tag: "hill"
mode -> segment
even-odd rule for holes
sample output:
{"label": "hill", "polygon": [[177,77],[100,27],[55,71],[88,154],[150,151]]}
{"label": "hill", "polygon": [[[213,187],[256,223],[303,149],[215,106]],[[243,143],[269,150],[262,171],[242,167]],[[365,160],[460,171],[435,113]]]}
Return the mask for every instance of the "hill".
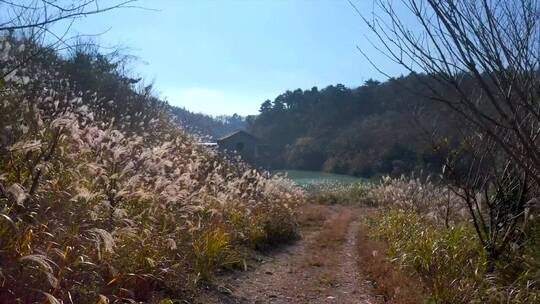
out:
{"label": "hill", "polygon": [[230,115],[223,115],[215,117],[201,113],[194,113],[184,108],[171,106],[170,111],[178,121],[182,128],[192,134],[195,134],[203,138],[210,140],[216,140],[235,131],[245,129],[247,125],[245,117],[236,114]]}
{"label": "hill", "polygon": [[271,163],[273,168],[315,170],[369,177],[374,175],[389,174],[399,175],[413,171],[424,170],[435,173],[441,169],[443,153],[434,150],[429,134],[435,132],[454,141],[460,136],[457,126],[446,109],[420,96],[427,91],[421,83],[430,80],[421,75],[410,75],[382,82],[370,81],[357,88],[348,88],[342,85],[329,86],[321,90],[316,87],[309,90],[288,91],[276,97],[273,101],[267,100],[261,106],[259,115],[249,121],[248,129],[256,135],[267,140],[277,158],[266,163]]}

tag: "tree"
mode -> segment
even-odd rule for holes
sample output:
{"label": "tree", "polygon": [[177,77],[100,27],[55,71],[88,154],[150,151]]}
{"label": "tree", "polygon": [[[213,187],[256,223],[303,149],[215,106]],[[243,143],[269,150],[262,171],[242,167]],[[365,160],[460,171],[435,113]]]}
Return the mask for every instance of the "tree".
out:
{"label": "tree", "polygon": [[262,113],[264,113],[269,112],[272,108],[272,104],[270,100],[266,100],[261,104],[259,112]]}
{"label": "tree", "polygon": [[282,94],[275,99],[273,103],[273,110],[278,111],[278,112],[281,111],[285,110],[285,96],[286,95]]}
{"label": "tree", "polygon": [[[320,90],[316,88],[305,90],[298,89],[278,95],[275,104],[287,105],[278,110],[269,108],[247,123],[249,131],[266,141],[274,150],[273,156],[283,161],[278,167],[318,170],[340,173],[362,175],[368,177],[375,174],[398,174],[394,167],[407,172],[420,169],[438,175],[442,167],[441,158],[435,156],[429,147],[421,137],[421,131],[412,121],[413,116],[409,109],[417,105],[427,103],[425,99],[416,97],[402,88],[407,84],[414,84],[419,82],[410,76],[381,83],[373,81],[356,88],[348,88],[341,85],[329,86]],[[454,127],[448,125],[450,115],[429,103],[423,110],[431,123],[439,125],[442,133],[452,138],[459,137]],[[388,153],[397,145],[410,148],[412,156],[405,157],[397,153]],[[269,100],[261,108],[267,108],[272,104]],[[304,158],[318,161],[301,161]],[[309,137],[309,145],[304,144]],[[393,167],[392,162],[398,164]]]}
{"label": "tree", "polygon": [[110,5],[100,6],[99,0],[74,0],[66,1],[52,0],[46,1],[24,0],[2,0],[0,3],[0,9],[3,13],[2,16],[3,20],[0,21],[0,31],[11,31],[27,29],[35,29],[49,32],[48,26],[63,20],[67,20],[74,21],[75,19],[105,12],[119,8],[127,8],[132,7],[137,0],[112,1]]}
{"label": "tree", "polygon": [[424,82],[431,92],[431,99],[442,103],[451,108],[474,127],[494,140],[500,148],[524,170],[540,187],[540,151],[539,146],[540,124],[540,79],[539,75],[540,43],[540,2],[536,0],[403,0],[399,1],[418,21],[420,32],[407,27],[392,1],[376,0],[382,15],[374,15],[373,20],[363,17],[380,42],[379,48],[390,58],[411,72],[421,70],[430,76],[437,85]]}
{"label": "tree", "polygon": [[[137,0],[117,0],[109,1],[107,5],[101,6],[99,0],[43,0],[39,1],[35,0],[0,0],[0,38],[11,37],[16,33],[23,37],[32,44],[47,47],[39,47],[34,49],[23,56],[19,56],[18,64],[4,71],[1,76],[3,78],[20,68],[28,64],[29,61],[36,56],[51,49],[61,50],[62,49],[73,49],[73,46],[87,45],[88,41],[82,43],[81,35],[70,36],[70,30],[75,21],[80,18],[102,13],[116,9],[125,8],[133,8]],[[53,29],[52,26],[63,21],[67,24],[58,32]]]}
{"label": "tree", "polygon": [[[371,17],[362,16],[378,40],[376,47],[391,59],[412,73],[421,71],[431,78],[431,82],[421,81],[428,90],[430,99],[446,106],[459,116],[465,128],[470,129],[472,135],[462,142],[462,148],[453,151],[460,157],[451,157],[447,162],[449,181],[458,187],[468,208],[479,238],[487,253],[490,264],[489,270],[493,270],[493,263],[507,248],[508,243],[517,240],[523,229],[516,229],[517,221],[523,221],[528,209],[534,202],[540,186],[540,65],[540,1],[534,0],[376,0],[378,11]],[[404,10],[408,11],[417,22],[418,30],[406,26]],[[465,175],[456,169],[464,164],[468,166]],[[482,194],[482,199],[478,199],[478,193]]]}

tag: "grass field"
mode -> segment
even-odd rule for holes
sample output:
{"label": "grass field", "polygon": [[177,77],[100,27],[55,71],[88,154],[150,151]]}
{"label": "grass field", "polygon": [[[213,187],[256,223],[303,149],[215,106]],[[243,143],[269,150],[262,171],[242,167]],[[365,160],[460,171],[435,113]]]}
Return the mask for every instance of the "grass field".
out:
{"label": "grass field", "polygon": [[317,171],[288,170],[279,170],[274,172],[275,174],[284,175],[291,179],[297,184],[301,186],[314,186],[326,184],[344,184],[342,185],[357,183],[366,181],[366,179],[352,176],[328,173]]}

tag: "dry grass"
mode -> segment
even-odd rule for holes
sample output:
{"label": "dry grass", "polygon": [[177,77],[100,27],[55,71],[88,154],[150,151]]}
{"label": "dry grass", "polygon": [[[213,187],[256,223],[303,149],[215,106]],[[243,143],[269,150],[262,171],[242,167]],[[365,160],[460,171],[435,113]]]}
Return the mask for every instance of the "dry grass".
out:
{"label": "dry grass", "polygon": [[326,257],[319,254],[313,254],[306,257],[306,264],[313,267],[323,267],[327,265],[329,259]]}
{"label": "dry grass", "polygon": [[[343,209],[328,219],[322,225],[321,230],[314,238],[309,247],[309,253],[304,259],[303,264],[305,268],[316,268],[318,281],[321,286],[331,287],[335,285],[337,281],[337,275],[338,271],[337,267],[340,261],[340,248],[346,239],[350,224],[356,218],[352,211],[348,209]],[[310,215],[320,221],[324,218],[328,218],[332,211],[328,206],[314,205],[307,208]]]}
{"label": "dry grass", "polygon": [[[236,159],[228,159],[215,151],[201,146],[172,121],[166,107],[154,97],[134,91],[121,103],[117,100],[108,101],[97,92],[80,92],[67,82],[57,64],[43,65],[36,63],[20,71],[22,77],[32,76],[28,85],[10,81],[0,82],[0,224],[0,303],[78,303],[133,302],[156,303],[163,297],[172,296],[181,300],[189,299],[189,289],[199,278],[210,278],[217,269],[239,262],[239,252],[265,244],[285,242],[297,237],[296,208],[303,199],[303,192],[285,180],[273,178],[267,173],[256,170]],[[0,57],[0,67],[18,67],[18,48],[3,40],[0,44],[0,53],[7,50],[9,58]]]}
{"label": "dry grass", "polygon": [[320,285],[332,287],[337,285],[338,283],[337,273],[334,271],[325,271],[321,273],[318,278],[319,282]]}
{"label": "dry grass", "polygon": [[397,269],[387,260],[386,255],[388,247],[383,241],[373,240],[368,237],[366,233],[368,228],[367,226],[361,225],[358,234],[358,263],[361,271],[373,281],[376,292],[384,297],[385,303],[396,304],[413,304],[422,303],[425,297],[422,292],[423,288],[419,281]]}
{"label": "dry grass", "polygon": [[305,227],[320,227],[328,217],[329,211],[327,206],[314,204],[307,204],[299,210],[299,214],[298,219],[299,224]]}
{"label": "dry grass", "polygon": [[383,178],[381,183],[373,186],[368,191],[364,200],[368,200],[374,205],[385,208],[396,208],[424,215],[436,223],[447,226],[464,221],[467,217],[467,213],[459,196],[448,187],[432,181],[429,177],[424,181],[418,178],[402,176],[398,178],[392,178],[387,176]]}
{"label": "dry grass", "polygon": [[320,227],[320,232],[315,235],[312,243],[310,243],[310,250],[311,254],[307,255],[305,259],[305,265],[313,267],[324,267],[337,264],[337,260],[334,254],[328,251],[335,251],[346,239],[349,225],[355,218],[352,212],[348,209],[341,210],[332,216],[332,208],[328,206],[315,204],[310,204],[302,207],[300,211],[299,222],[303,227],[308,228]]}
{"label": "dry grass", "polygon": [[350,209],[345,209],[333,218],[326,222],[323,226],[321,231],[318,235],[314,245],[323,248],[333,248],[341,243],[346,240],[346,237],[350,223],[355,219],[355,216]]}

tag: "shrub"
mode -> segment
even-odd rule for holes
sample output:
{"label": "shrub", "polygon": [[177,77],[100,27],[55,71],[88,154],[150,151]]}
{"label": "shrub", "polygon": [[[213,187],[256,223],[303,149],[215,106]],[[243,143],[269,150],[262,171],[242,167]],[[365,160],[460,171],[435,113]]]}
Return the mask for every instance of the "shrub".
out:
{"label": "shrub", "polygon": [[415,213],[408,211],[392,210],[387,213],[379,215],[371,221],[373,228],[373,236],[388,242],[389,246],[388,253],[390,258],[402,267],[414,273],[430,291],[431,296],[436,303],[468,303],[474,299],[478,290],[483,287],[483,281],[485,269],[485,256],[482,248],[477,240],[474,231],[464,226],[457,226],[447,229],[436,226]]}
{"label": "shrub", "polygon": [[[390,260],[416,277],[428,288],[433,301],[437,303],[536,303],[540,298],[540,293],[538,289],[538,276],[540,272],[538,253],[539,244],[534,236],[523,248],[516,248],[513,256],[499,261],[498,272],[488,275],[486,271],[486,253],[478,241],[472,227],[465,223],[446,228],[442,226],[433,224],[432,220],[410,211],[393,209],[384,213],[380,213],[369,220],[371,228],[371,237],[383,241],[388,245],[387,254]],[[529,232],[533,234],[537,226],[534,222],[530,227],[534,227]]]}
{"label": "shrub", "polygon": [[271,208],[264,213],[263,226],[265,238],[265,243],[272,245],[289,242],[298,239],[299,236],[298,227],[295,214],[288,208],[282,205],[276,205],[269,207]]}
{"label": "shrub", "polygon": [[524,232],[527,236],[527,241],[521,246],[512,248],[511,255],[507,255],[500,259],[497,266],[498,271],[493,275],[489,279],[490,286],[480,298],[478,302],[497,303],[540,303],[540,219],[537,217],[530,220]]}

